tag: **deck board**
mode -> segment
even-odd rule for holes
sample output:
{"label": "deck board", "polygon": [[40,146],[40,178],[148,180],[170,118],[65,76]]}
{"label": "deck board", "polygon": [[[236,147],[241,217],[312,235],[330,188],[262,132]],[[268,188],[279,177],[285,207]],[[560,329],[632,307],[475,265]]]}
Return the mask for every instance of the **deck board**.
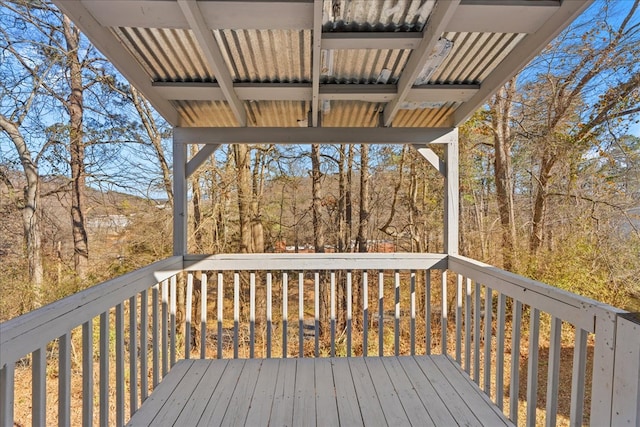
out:
{"label": "deck board", "polygon": [[418,356],[354,358],[220,360],[185,360],[178,362],[130,420],[129,426],[201,425],[297,426],[420,425],[512,425],[501,412],[450,358],[439,356]]}

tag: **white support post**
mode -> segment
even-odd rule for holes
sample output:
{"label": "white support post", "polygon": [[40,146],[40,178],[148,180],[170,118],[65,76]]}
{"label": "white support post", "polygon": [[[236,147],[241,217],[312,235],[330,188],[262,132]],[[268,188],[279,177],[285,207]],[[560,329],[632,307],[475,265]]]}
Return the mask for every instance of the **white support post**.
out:
{"label": "white support post", "polygon": [[597,387],[593,387],[591,399],[591,413],[590,424],[593,426],[606,425],[610,425],[612,417],[613,384],[615,360],[616,336],[616,320],[617,314],[613,311],[606,311],[597,313],[595,327],[595,339],[592,384],[597,384]]}
{"label": "white support post", "polygon": [[187,253],[187,232],[188,216],[187,187],[186,170],[187,144],[183,144],[176,141],[174,136],[173,149],[173,188],[174,196],[173,219],[173,255],[183,255]]}
{"label": "white support post", "polygon": [[615,365],[613,388],[613,396],[612,425],[640,425],[640,317],[632,314],[622,314],[617,317],[616,338]]}
{"label": "white support post", "polygon": [[446,165],[445,188],[444,221],[444,253],[451,255],[458,255],[458,243],[459,235],[458,226],[459,204],[459,169],[458,160],[459,156],[458,133],[458,129],[456,128],[450,132],[450,142],[446,145],[445,158]]}

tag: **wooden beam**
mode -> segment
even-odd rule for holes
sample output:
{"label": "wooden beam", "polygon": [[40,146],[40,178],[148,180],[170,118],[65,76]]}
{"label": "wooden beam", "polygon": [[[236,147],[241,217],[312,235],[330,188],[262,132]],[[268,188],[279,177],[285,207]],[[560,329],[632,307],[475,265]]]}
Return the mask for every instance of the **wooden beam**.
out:
{"label": "wooden beam", "polygon": [[188,178],[221,146],[218,144],[212,144],[203,146],[192,159],[187,162],[186,167],[186,177]]}
{"label": "wooden beam", "polygon": [[449,144],[457,138],[457,131],[451,128],[316,128],[308,127],[302,128],[256,127],[234,128],[190,128],[183,127],[174,129],[174,144],[220,144],[243,143],[255,144],[260,143],[267,144],[271,143],[288,144],[332,144],[336,143],[353,144],[407,144]]}
{"label": "wooden beam", "polygon": [[564,1],[558,10],[551,17],[536,33],[527,35],[502,61],[489,75],[482,83],[481,89],[469,100],[459,107],[454,113],[454,126],[462,123],[483,105],[485,101],[512,77],[526,66],[542,49],[591,4],[593,0],[584,1]]}
{"label": "wooden beam", "polygon": [[322,49],[344,50],[345,49],[414,49],[418,47],[422,37],[422,32],[399,32],[391,33],[369,32],[343,32],[341,33],[324,33],[322,36]]}
{"label": "wooden beam", "polygon": [[[313,28],[313,0],[266,1],[262,0],[213,0],[200,2],[199,6],[207,26],[211,29],[276,29],[293,30]],[[462,0],[453,17],[443,31],[458,32],[531,33],[540,27],[541,23],[557,10],[561,2],[557,0],[539,0],[534,2],[518,0]],[[175,1],[153,0],[83,0],[82,3],[103,26],[114,27],[167,28],[184,29],[189,28],[189,24],[180,11],[179,5]],[[369,35],[353,33],[324,34],[322,49],[415,49],[421,40],[421,34],[403,33],[368,33]],[[76,4],[81,3],[76,0],[71,1]],[[286,12],[286,19],[282,18]]]}
{"label": "wooden beam", "polygon": [[186,172],[187,146],[176,141],[175,132],[174,128],[173,155],[173,189],[174,195],[173,218],[173,255],[183,255],[187,253],[188,209],[187,179]]}
{"label": "wooden beam", "polygon": [[[313,4],[308,0],[284,0],[268,2],[263,0],[242,0],[236,1],[219,0],[215,1],[202,1],[198,2],[204,21],[208,29],[283,29],[288,30],[311,29],[313,24]],[[181,8],[175,1],[157,0],[83,0],[83,2],[104,26],[113,27],[119,26],[149,28],[165,28],[188,29],[190,25],[181,12]],[[80,3],[76,0],[72,0],[72,3]]]}
{"label": "wooden beam", "polygon": [[[279,101],[310,101],[312,97],[312,85],[308,83],[238,83],[233,85],[235,91],[240,99],[246,101],[260,101],[264,100]],[[390,84],[362,85],[341,84],[324,84],[319,86],[319,100],[356,100],[368,102],[389,102],[397,95],[397,86]],[[188,100],[192,101],[221,100],[225,99],[220,86],[216,83],[170,82],[158,82],[153,84],[154,90],[166,100]],[[480,85],[466,85],[444,84],[442,85],[429,85],[413,86],[407,95],[405,100],[411,102],[463,102],[468,100],[480,89]]]}
{"label": "wooden beam", "polygon": [[318,126],[319,118],[319,105],[320,101],[319,96],[319,86],[321,70],[321,47],[322,31],[323,9],[323,0],[314,0],[313,17],[313,29],[312,62],[312,88],[311,111],[311,124],[314,128]]}
{"label": "wooden beam", "polygon": [[178,121],[178,112],[172,104],[153,91],[151,78],[137,61],[108,28],[103,27],[85,7],[85,3],[72,0],[54,0],[54,4],[73,21],[76,26],[90,39],[92,43],[118,70],[125,78],[143,94],[160,114],[172,125],[176,125]]}
{"label": "wooden beam", "polygon": [[472,0],[462,0],[453,17],[449,22],[446,29],[447,32],[477,32],[500,33],[535,33],[553,14],[557,12],[560,6],[560,0],[518,1]]}
{"label": "wooden beam", "polygon": [[420,72],[427,62],[435,46],[446,27],[453,16],[460,0],[449,0],[447,1],[438,1],[433,10],[423,33],[423,38],[417,49],[413,51],[403,71],[398,84],[398,91],[397,95],[385,108],[383,114],[384,126],[390,126],[401,105],[404,101]]}
{"label": "wooden beam", "polygon": [[452,141],[445,146],[445,160],[446,164],[444,213],[444,252],[450,255],[458,255],[459,233],[459,159],[458,129],[456,128],[449,133]]}
{"label": "wooden beam", "polygon": [[239,126],[246,126],[247,122],[246,113],[243,103],[238,97],[233,88],[233,83],[231,75],[223,57],[220,48],[215,40],[212,32],[205,22],[198,3],[196,0],[178,0],[178,4],[197,40],[209,65],[213,71],[217,81],[223,93],[226,100],[237,119]]}
{"label": "wooden beam", "polygon": [[441,175],[446,176],[447,172],[447,168],[446,163],[442,161],[436,153],[430,148],[425,145],[413,144],[414,149],[428,161]]}

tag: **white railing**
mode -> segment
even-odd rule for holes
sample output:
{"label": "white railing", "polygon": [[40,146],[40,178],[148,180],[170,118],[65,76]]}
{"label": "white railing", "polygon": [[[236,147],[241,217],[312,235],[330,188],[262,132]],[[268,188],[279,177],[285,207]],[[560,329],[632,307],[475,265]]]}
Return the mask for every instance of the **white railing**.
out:
{"label": "white railing", "polygon": [[[61,426],[98,424],[105,426],[111,424],[122,425],[166,373],[175,361],[175,346],[170,346],[168,340],[174,340],[175,334],[168,324],[175,325],[175,303],[169,310],[167,296],[167,278],[175,289],[176,274],[182,270],[182,257],[172,257],[98,285],[6,322],[0,324],[0,426],[14,426],[15,375],[17,368],[31,365],[31,401],[21,401],[22,409],[31,407],[30,421],[35,427],[56,424]],[[47,383],[50,377],[57,377],[57,392]],[[98,381],[94,385],[94,364],[96,360],[99,366]],[[110,363],[115,363],[115,376],[111,375]],[[168,348],[172,348],[170,364],[166,353]],[[94,325],[96,318],[98,325],[97,338]],[[98,402],[93,401],[96,387]],[[159,285],[163,281],[161,300]],[[127,392],[130,400],[124,404]],[[93,348],[96,340],[99,348]],[[110,410],[115,402],[115,411]],[[130,414],[124,413],[127,406]],[[79,346],[82,352],[75,352]]]}
{"label": "white railing", "polygon": [[[560,415],[570,419],[571,425],[581,425],[587,416],[593,426],[622,422],[638,423],[640,381],[630,380],[627,373],[640,371],[640,341],[637,323],[620,317],[619,310],[463,257],[429,254],[254,254],[172,257],[87,290],[0,325],[0,426],[13,426],[15,375],[23,375],[30,363],[31,401],[18,404],[31,406],[31,424],[88,425],[123,425],[180,358],[217,358],[367,356],[443,353],[450,355],[506,414],[516,423],[522,411],[529,426],[539,419],[538,367],[546,364],[545,423],[554,426]],[[569,407],[558,407],[558,389],[572,384]],[[47,379],[57,377],[57,398],[47,398]],[[77,415],[70,410],[81,405],[83,411]],[[94,362],[100,371],[94,384]],[[93,331],[96,317],[99,325],[97,334]],[[111,374],[110,363],[115,364],[115,375]],[[594,386],[585,390],[589,378]]]}
{"label": "white railing", "polygon": [[[448,256],[448,270],[457,273],[455,287],[452,291],[456,298],[455,310],[451,310],[455,318],[455,343],[442,351],[451,354],[472,378],[513,421],[518,422],[520,405],[526,412],[526,425],[534,426],[544,417],[546,425],[557,425],[559,388],[571,389],[571,398],[563,414],[573,426],[581,426],[586,419],[594,426],[615,425],[635,425],[640,422],[640,416],[629,409],[640,410],[638,403],[640,382],[635,379],[630,382],[623,380],[628,373],[638,373],[640,353],[640,328],[621,318],[622,310],[496,268],[471,259],[458,256]],[[540,395],[538,391],[540,373],[546,382],[544,413],[537,412]],[[521,374],[522,352],[522,339],[527,336],[526,373]],[[625,374],[621,372],[620,358],[626,360]],[[625,335],[625,342],[616,337],[616,333]],[[621,377],[616,385],[613,380],[616,374]],[[505,354],[509,360],[509,366],[505,369]],[[538,371],[546,366],[546,376]],[[508,412],[505,407],[505,399],[509,404]],[[618,412],[614,407],[627,408]],[[527,384],[521,389],[523,380]],[[544,346],[540,341],[544,336]],[[591,401],[590,408],[585,403]]]}

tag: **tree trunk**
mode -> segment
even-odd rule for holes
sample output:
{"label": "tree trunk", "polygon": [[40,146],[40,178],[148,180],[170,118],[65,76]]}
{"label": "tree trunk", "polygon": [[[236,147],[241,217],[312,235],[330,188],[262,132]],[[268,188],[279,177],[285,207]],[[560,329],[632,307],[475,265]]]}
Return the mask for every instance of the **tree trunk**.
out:
{"label": "tree trunk", "polygon": [[85,214],[86,185],[85,159],[85,150],[83,138],[83,91],[82,68],[78,55],[80,34],[78,29],[74,27],[68,17],[64,16],[63,21],[63,29],[65,37],[67,50],[67,65],[70,76],[70,94],[66,105],[69,113],[69,143],[71,174],[71,207],[72,233],[74,244],[74,265],[76,273],[80,279],[86,279],[89,254]]}
{"label": "tree trunk", "polygon": [[350,144],[348,149],[347,156],[346,185],[344,198],[345,200],[345,232],[346,252],[352,252],[352,230],[353,222],[352,191],[353,187],[352,183],[353,173],[354,149],[352,144]]}
{"label": "tree trunk", "polygon": [[516,233],[513,194],[513,178],[511,162],[511,152],[512,144],[510,126],[512,103],[516,88],[516,78],[513,78],[502,87],[499,92],[495,95],[491,104],[491,113],[495,155],[494,160],[494,174],[496,186],[496,195],[502,230],[503,244],[502,243],[503,266],[506,270],[513,271],[515,267],[515,249]]}
{"label": "tree trunk", "polygon": [[530,236],[529,247],[531,255],[537,254],[538,250],[542,246],[543,240],[544,227],[547,198],[547,193],[549,181],[552,175],[552,170],[557,158],[557,157],[545,149],[541,163],[535,192],[532,225],[532,231]]}
{"label": "tree trunk", "polygon": [[250,152],[246,144],[235,144],[233,148],[234,152],[236,167],[236,173],[238,193],[239,227],[240,238],[239,245],[239,253],[252,253],[251,217],[250,212],[251,196],[252,192],[251,187],[251,178],[249,156]]}
{"label": "tree trunk", "polygon": [[18,152],[19,158],[22,165],[26,181],[24,189],[24,205],[22,209],[22,218],[29,273],[33,296],[33,309],[41,306],[41,299],[43,280],[43,272],[39,207],[40,203],[39,176],[38,168],[33,159],[26,143],[17,125],[8,120],[0,114],[0,128],[7,134],[14,144]]}
{"label": "tree trunk", "polygon": [[369,203],[369,168],[368,161],[369,147],[366,143],[361,145],[360,184],[360,201],[359,222],[358,235],[357,239],[358,243],[358,251],[364,253],[368,251],[367,243],[368,237],[368,229],[370,212]]}

